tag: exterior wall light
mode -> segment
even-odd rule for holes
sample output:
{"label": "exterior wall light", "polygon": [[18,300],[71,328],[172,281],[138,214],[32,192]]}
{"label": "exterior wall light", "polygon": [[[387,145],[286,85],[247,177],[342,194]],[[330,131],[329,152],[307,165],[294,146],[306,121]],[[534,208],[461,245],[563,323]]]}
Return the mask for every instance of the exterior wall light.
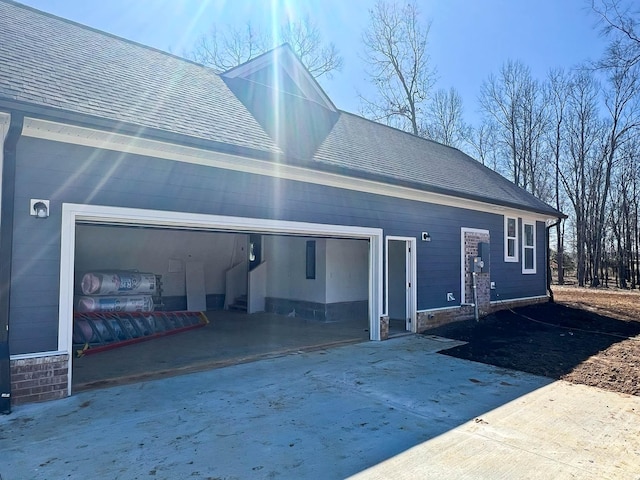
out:
{"label": "exterior wall light", "polygon": [[39,218],[47,218],[49,215],[49,210],[50,202],[49,200],[35,199],[30,199],[30,215]]}

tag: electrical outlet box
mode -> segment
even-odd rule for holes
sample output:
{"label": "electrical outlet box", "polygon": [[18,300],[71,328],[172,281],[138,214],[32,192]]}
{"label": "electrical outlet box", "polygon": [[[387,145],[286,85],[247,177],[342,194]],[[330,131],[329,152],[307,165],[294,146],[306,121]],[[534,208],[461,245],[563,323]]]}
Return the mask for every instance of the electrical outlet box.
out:
{"label": "electrical outlet box", "polygon": [[448,302],[455,301],[455,298],[453,293],[452,292],[448,292],[447,295],[447,300]]}

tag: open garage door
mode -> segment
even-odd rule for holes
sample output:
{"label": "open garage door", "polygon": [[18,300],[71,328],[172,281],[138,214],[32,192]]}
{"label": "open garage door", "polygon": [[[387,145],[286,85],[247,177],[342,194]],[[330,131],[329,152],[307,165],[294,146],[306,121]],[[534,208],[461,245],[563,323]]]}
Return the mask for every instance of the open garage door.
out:
{"label": "open garage door", "polygon": [[190,310],[189,306],[201,304],[210,323],[198,329],[116,350],[73,359],[73,386],[109,383],[108,379],[146,378],[154,372],[191,371],[309,347],[366,339],[379,339],[381,232],[377,229],[188,214],[66,204],[63,208],[63,222],[60,317],[68,348],[77,354],[79,338],[73,335],[73,316],[78,307],[78,291],[84,275],[93,272],[140,272],[157,276],[157,290],[153,296],[153,309],[157,312],[180,312]]}

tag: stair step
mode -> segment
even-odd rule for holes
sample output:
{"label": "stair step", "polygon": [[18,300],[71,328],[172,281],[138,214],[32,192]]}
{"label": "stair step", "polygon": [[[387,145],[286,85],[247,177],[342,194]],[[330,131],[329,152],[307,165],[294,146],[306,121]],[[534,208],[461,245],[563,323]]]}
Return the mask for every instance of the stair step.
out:
{"label": "stair step", "polygon": [[242,295],[240,296],[235,298],[234,303],[231,304],[227,307],[231,310],[242,311],[247,311],[248,309],[248,300],[247,295]]}

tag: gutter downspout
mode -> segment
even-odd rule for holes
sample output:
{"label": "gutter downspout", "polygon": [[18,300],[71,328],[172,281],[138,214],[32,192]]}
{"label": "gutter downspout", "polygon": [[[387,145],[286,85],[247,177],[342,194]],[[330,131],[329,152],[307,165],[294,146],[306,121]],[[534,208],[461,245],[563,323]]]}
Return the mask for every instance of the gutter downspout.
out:
{"label": "gutter downspout", "polygon": [[4,140],[1,170],[0,231],[0,413],[7,414],[11,413],[11,378],[9,345],[8,341],[9,335],[9,325],[11,274],[15,194],[16,154],[17,144],[22,132],[24,116],[16,113],[10,115],[9,126]]}
{"label": "gutter downspout", "polygon": [[551,288],[552,277],[551,270],[551,263],[550,240],[550,230],[561,222],[564,218],[558,218],[557,221],[547,226],[546,227],[546,234],[545,238],[547,255],[546,256],[546,283],[547,291],[549,295],[550,301],[552,304],[554,301],[554,297],[553,292]]}

